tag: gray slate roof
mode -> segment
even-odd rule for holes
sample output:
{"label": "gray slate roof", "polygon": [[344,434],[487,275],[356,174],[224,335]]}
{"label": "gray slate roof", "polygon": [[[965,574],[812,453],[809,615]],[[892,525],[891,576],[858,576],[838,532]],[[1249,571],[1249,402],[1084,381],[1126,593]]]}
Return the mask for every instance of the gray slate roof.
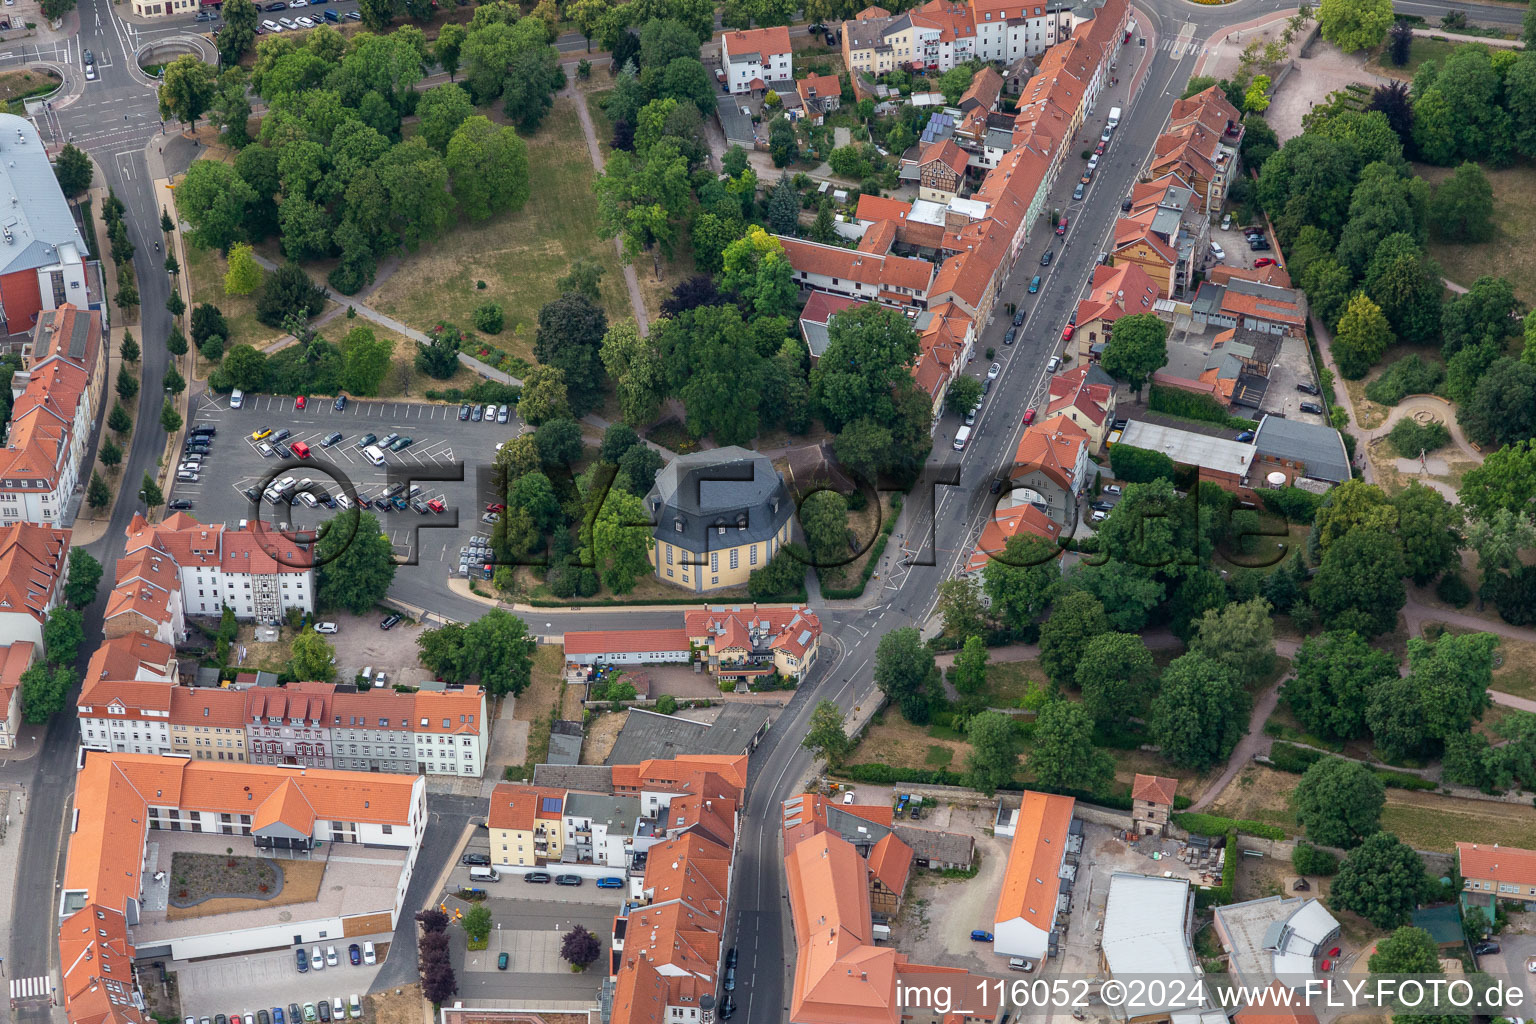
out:
{"label": "gray slate roof", "polygon": [[735,445],[676,457],[659,472],[645,502],[652,519],[655,538],[700,553],[769,539],[775,536],[795,512],[783,480],[768,458]]}
{"label": "gray slate roof", "polygon": [[39,135],[29,120],[10,114],[0,114],[0,223],[4,230],[0,237],[0,275],[54,265],[61,260],[59,246],[72,246],[77,259],[85,259],[86,247],[62,193]]}
{"label": "gray slate roof", "polygon": [[671,759],[683,754],[739,755],[748,749],[754,737],[771,715],[767,706],[735,701],[724,706],[713,724],[635,709],[631,711],[606,761],[610,765],[638,764],[648,758]]}
{"label": "gray slate roof", "polygon": [[1298,461],[1304,465],[1306,477],[1336,483],[1348,480],[1351,476],[1348,454],[1339,432],[1331,427],[1267,415],[1260,422],[1254,441],[1257,452],[1261,455]]}
{"label": "gray slate roof", "polygon": [[564,765],[579,765],[583,735],[581,722],[559,720],[553,723],[549,740],[548,758],[551,764]]}
{"label": "gray slate roof", "polygon": [[533,785],[544,787],[575,790],[598,793],[611,793],[613,789],[611,767],[607,765],[573,765],[541,764],[534,767]]}

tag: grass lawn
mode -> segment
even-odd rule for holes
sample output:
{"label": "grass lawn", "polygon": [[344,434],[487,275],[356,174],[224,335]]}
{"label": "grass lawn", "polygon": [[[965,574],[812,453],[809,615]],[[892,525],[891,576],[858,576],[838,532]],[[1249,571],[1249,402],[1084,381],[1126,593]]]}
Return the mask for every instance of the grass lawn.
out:
{"label": "grass lawn", "polygon": [[1386,58],[1385,48],[1370,59],[1366,66],[1368,70],[1381,74],[1406,80],[1411,80],[1420,65],[1429,60],[1441,61],[1452,52],[1460,43],[1444,40],[1415,36],[1412,42],[1409,59],[1405,66],[1397,67]]}
{"label": "grass lawn", "polygon": [[226,339],[226,351],[234,345],[244,343],[261,347],[284,333],[279,329],[269,328],[257,320],[255,313],[257,291],[245,296],[229,296],[224,293],[223,278],[228,265],[224,256],[215,249],[203,249],[189,243],[186,247],[187,266],[194,304],[212,304],[219,308],[229,325],[229,335]]}
{"label": "grass lawn", "polygon": [[594,260],[605,268],[601,293],[610,318],[623,317],[629,309],[614,243],[598,237],[596,200],[592,190],[594,174],[572,99],[560,96],[540,131],[526,141],[533,194],[523,210],[476,223],[461,222],[440,240],[406,256],[396,273],[372,296],[372,306],[422,331],[447,320],[473,332],[473,310],[488,302],[499,302],[505,313],[507,329],[493,339],[495,346],[531,361],[538,309],[557,296],[555,282],[579,256]]}
{"label": "grass lawn", "polygon": [[18,99],[58,87],[60,81],[57,75],[50,71],[17,70],[0,73],[0,100],[7,101]]}
{"label": "grass lawn", "polygon": [[1450,852],[1457,841],[1496,843],[1525,848],[1536,842],[1536,809],[1529,805],[1448,798],[1431,793],[1393,789],[1387,791],[1387,804],[1382,813],[1382,828],[1394,833],[1415,849]]}
{"label": "grass lawn", "polygon": [[[1526,164],[1503,169],[1484,168],[1494,193],[1495,209],[1493,219],[1496,233],[1490,242],[1464,245],[1430,241],[1427,251],[1440,263],[1447,278],[1468,288],[1481,275],[1505,276],[1512,282],[1517,296],[1527,305],[1536,304],[1536,253],[1529,244],[1536,235],[1536,168]],[[1432,184],[1448,177],[1452,169],[1415,164],[1414,171]]]}
{"label": "grass lawn", "polygon": [[987,681],[984,694],[990,707],[1018,707],[1030,691],[1048,686],[1048,680],[1038,661],[1031,660],[990,663],[987,668]]}
{"label": "grass lawn", "polygon": [[322,333],[337,343],[355,326],[364,326],[371,330],[377,339],[393,343],[391,366],[380,386],[378,398],[421,397],[429,390],[467,389],[480,379],[475,373],[461,364],[453,377],[443,380],[431,377],[416,369],[414,361],[418,346],[414,340],[369,320],[358,318],[351,321],[340,319],[331,321],[322,328]]}

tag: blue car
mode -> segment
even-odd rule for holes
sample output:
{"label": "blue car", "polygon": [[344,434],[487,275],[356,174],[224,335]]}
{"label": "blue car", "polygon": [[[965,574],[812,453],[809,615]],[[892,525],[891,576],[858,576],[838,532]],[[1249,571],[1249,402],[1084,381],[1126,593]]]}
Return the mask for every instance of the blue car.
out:
{"label": "blue car", "polygon": [[970,936],[973,941],[990,942],[994,942],[994,936],[991,932],[979,929],[972,931]]}
{"label": "blue car", "polygon": [[623,887],[624,883],[622,878],[614,876],[608,876],[597,879],[596,884],[597,888],[604,889],[617,889]]}
{"label": "blue car", "polygon": [[285,1024],[284,1010],[280,1007],[273,1007],[271,1013],[274,1024]]}
{"label": "blue car", "polygon": [[1238,442],[1247,443],[1253,441],[1255,435],[1253,431],[1244,431],[1236,436],[1235,440]]}
{"label": "blue car", "polygon": [[1032,279],[1029,285],[1029,293],[1037,293],[1041,285],[1042,279],[1041,275],[1036,274]]}

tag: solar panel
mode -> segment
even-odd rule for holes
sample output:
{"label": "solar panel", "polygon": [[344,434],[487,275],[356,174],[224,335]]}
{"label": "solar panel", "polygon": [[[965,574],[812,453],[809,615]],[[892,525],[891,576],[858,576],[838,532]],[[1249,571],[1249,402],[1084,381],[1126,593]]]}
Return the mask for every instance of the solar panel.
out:
{"label": "solar panel", "polygon": [[558,797],[543,797],[541,800],[541,810],[545,812],[551,812],[558,813],[561,809],[561,799]]}

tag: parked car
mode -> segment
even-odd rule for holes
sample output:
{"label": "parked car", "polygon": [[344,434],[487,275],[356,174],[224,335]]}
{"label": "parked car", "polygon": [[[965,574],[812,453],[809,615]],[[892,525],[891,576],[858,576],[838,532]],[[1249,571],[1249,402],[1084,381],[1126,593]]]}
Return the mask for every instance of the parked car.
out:
{"label": "parked car", "polygon": [[624,887],[624,881],[621,877],[615,876],[600,877],[596,881],[596,887],[600,889],[619,889]]}
{"label": "parked car", "polygon": [[727,966],[724,973],[724,989],[728,992],[733,991],[736,986],[736,970],[735,966]]}
{"label": "parked car", "polygon": [[1209,245],[1209,253],[1218,261],[1223,261],[1226,255],[1223,248],[1214,242]]}
{"label": "parked car", "polygon": [[317,1006],[318,1017],[321,1024],[331,1024],[332,1016],[328,1000],[321,999]]}
{"label": "parked car", "polygon": [[329,448],[340,442],[343,438],[343,433],[336,431],[325,436],[320,443],[323,448]]}
{"label": "parked car", "polygon": [[397,438],[389,447],[391,451],[396,452],[402,451],[414,443],[414,438],[406,436]]}
{"label": "parked car", "polygon": [[306,1002],[302,1008],[304,1021],[308,1024],[314,1024],[318,1019],[317,1008],[313,1002]]}
{"label": "parked car", "polygon": [[1000,363],[994,361],[987,370],[987,379],[992,380],[997,379],[1001,371]]}
{"label": "parked car", "polygon": [[258,442],[267,439],[272,435],[273,431],[271,427],[261,427],[250,435],[252,442]]}
{"label": "parked car", "polygon": [[311,968],[315,970],[323,970],[325,965],[325,961],[320,947],[317,945],[311,949]]}
{"label": "parked car", "polygon": [[309,969],[309,962],[306,950],[301,947],[295,950],[296,965],[299,973],[307,973]]}
{"label": "parked car", "polygon": [[372,965],[376,964],[376,953],[373,941],[369,941],[364,943],[363,956],[364,965]]}
{"label": "parked car", "polygon": [[[307,405],[307,400],[306,396],[301,395],[296,397],[295,402],[295,409],[301,411],[306,409]],[[303,6],[306,0],[302,3],[298,0],[294,0],[292,6],[296,7]]]}
{"label": "parked car", "polygon": [[271,440],[274,444],[285,440],[291,436],[292,431],[286,428],[282,428],[272,435]]}
{"label": "parked car", "polygon": [[1133,202],[1132,197],[1128,196],[1122,200],[1121,208],[1122,212],[1128,212],[1132,208]]}
{"label": "parked car", "polygon": [[1048,249],[1042,256],[1040,262],[1040,266],[1049,266],[1053,260],[1054,256],[1054,252]]}
{"label": "parked car", "polygon": [[458,417],[460,421],[466,421],[470,419],[471,410],[468,403],[462,403],[460,407]]}
{"label": "parked car", "polygon": [[510,414],[510,406],[503,404],[498,407],[496,419],[499,424],[504,424],[508,422]]}
{"label": "parked car", "polygon": [[1024,425],[1032,424],[1036,416],[1036,410],[1032,408],[1025,410],[1022,421]]}
{"label": "parked car", "polygon": [[[344,411],[347,405],[348,399],[344,393],[336,397],[333,403],[333,411],[339,412]],[[330,12],[326,12],[328,16]]]}
{"label": "parked car", "polygon": [[1311,402],[1302,402],[1300,405],[1300,410],[1307,413],[1320,414],[1324,413],[1321,404]]}
{"label": "parked car", "polygon": [[194,505],[192,501],[185,499],[175,499],[167,503],[167,509],[175,511],[184,511],[193,509]]}
{"label": "parked car", "polygon": [[1071,340],[1075,331],[1075,325],[1068,324],[1063,329],[1061,337],[1063,342]]}
{"label": "parked car", "polygon": [[483,415],[482,407],[478,404],[476,404],[471,406],[470,415],[471,422],[481,422]]}
{"label": "parked car", "polygon": [[398,614],[391,614],[381,621],[380,626],[380,630],[387,630],[391,629],[402,621],[402,617]]}
{"label": "parked car", "polygon": [[572,874],[562,874],[555,877],[555,884],[559,886],[569,886],[573,887],[582,885],[583,881],[581,876]]}
{"label": "parked car", "polygon": [[551,877],[548,873],[542,872],[531,872],[524,875],[524,879],[525,883],[535,883],[544,884],[551,882]]}
{"label": "parked car", "polygon": [[1296,390],[1305,393],[1313,395],[1319,395],[1320,391],[1317,385],[1307,382],[1302,382],[1295,385]]}
{"label": "parked car", "polygon": [[1029,293],[1033,294],[1039,291],[1042,281],[1042,276],[1037,274],[1032,277],[1028,289]]}
{"label": "parked car", "polygon": [[362,960],[361,948],[358,943],[351,943],[348,948],[349,962],[355,966],[361,964]]}
{"label": "parked car", "polygon": [[498,956],[497,961],[497,969],[503,971],[508,968],[509,960],[509,954],[505,952],[501,952]]}
{"label": "parked car", "polygon": [[1017,327],[1010,326],[1005,332],[1003,343],[1006,345],[1013,345],[1016,339]]}
{"label": "parked car", "polygon": [[1234,440],[1241,443],[1248,443],[1253,441],[1255,435],[1253,430],[1245,430],[1236,435]]}
{"label": "parked car", "polygon": [[992,932],[981,929],[976,929],[972,931],[970,936],[972,941],[985,942],[994,942],[994,936]]}
{"label": "parked car", "polygon": [[1020,309],[1015,312],[1012,321],[1012,326],[1017,327],[1021,326],[1025,323],[1026,313],[1024,310]]}
{"label": "parked car", "polygon": [[1501,952],[1501,946],[1498,942],[1492,941],[1485,941],[1477,944],[1474,948],[1474,956],[1480,956],[1496,954]]}
{"label": "parked car", "polygon": [[1056,227],[1055,232],[1058,236],[1064,236],[1067,230],[1069,223],[1069,216],[1063,215],[1060,219]]}
{"label": "parked car", "polygon": [[1273,257],[1260,257],[1254,261],[1254,268],[1262,268],[1274,265],[1278,262]]}
{"label": "parked car", "polygon": [[372,433],[368,433],[362,436],[354,446],[360,450],[374,444],[378,439],[377,435]]}
{"label": "parked car", "polygon": [[1080,181],[1074,188],[1072,195],[1073,200],[1081,200],[1084,198],[1086,190],[1086,184]]}

